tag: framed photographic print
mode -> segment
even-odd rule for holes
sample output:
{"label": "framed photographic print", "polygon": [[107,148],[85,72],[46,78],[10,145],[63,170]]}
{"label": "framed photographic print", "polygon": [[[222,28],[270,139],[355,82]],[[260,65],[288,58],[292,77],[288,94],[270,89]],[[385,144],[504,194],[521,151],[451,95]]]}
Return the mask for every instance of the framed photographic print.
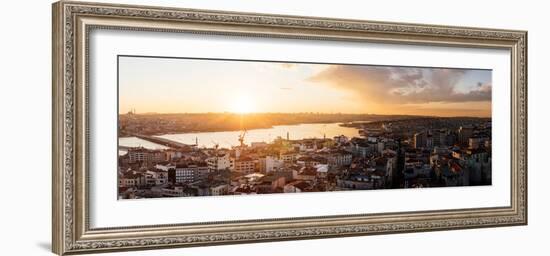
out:
{"label": "framed photographic print", "polygon": [[520,31],[259,14],[61,1],[53,4],[53,252],[60,254],[223,244],[503,226],[527,224],[527,32]]}

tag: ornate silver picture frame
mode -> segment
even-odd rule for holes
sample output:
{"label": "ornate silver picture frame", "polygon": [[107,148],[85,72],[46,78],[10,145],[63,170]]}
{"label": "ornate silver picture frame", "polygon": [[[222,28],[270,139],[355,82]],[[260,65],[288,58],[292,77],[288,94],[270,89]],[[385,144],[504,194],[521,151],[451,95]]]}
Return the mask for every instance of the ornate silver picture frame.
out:
{"label": "ornate silver picture frame", "polygon": [[[270,14],[240,13],[142,6],[119,5],[63,1],[53,4],[53,58],[52,63],[53,127],[52,142],[53,168],[52,193],[53,198],[52,243],[53,251],[60,255],[93,252],[244,243],[412,232],[522,225],[527,225],[527,32],[495,29],[444,26],[274,15]],[[511,119],[510,128],[510,205],[480,208],[431,210],[426,211],[383,212],[377,213],[246,220],[100,228],[91,228],[90,223],[90,212],[89,146],[90,140],[89,75],[90,57],[89,59],[90,32],[99,29],[168,33],[187,33],[231,36],[357,42],[368,42],[407,45],[440,46],[509,50],[511,54],[510,69]]]}

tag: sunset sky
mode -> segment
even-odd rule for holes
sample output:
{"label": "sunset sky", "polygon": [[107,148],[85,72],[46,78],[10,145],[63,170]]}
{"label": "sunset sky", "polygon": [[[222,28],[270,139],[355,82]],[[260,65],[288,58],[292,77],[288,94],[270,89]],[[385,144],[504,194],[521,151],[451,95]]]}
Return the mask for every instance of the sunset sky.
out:
{"label": "sunset sky", "polygon": [[120,56],[119,61],[119,113],[126,113],[134,107],[138,113],[153,112],[159,113],[252,112],[279,112],[284,113],[307,112],[338,113],[400,114],[446,116],[491,116],[491,97],[492,87],[490,70],[480,70],[350,65],[324,64],[302,64],[267,62],[208,60],[131,57]]}

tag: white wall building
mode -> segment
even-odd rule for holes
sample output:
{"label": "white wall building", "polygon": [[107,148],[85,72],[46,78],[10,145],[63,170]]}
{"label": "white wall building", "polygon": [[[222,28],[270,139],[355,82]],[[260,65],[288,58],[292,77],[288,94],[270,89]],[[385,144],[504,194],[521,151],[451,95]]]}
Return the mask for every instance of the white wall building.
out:
{"label": "white wall building", "polygon": [[210,157],[206,159],[208,166],[212,171],[219,170],[231,169],[231,161],[229,153],[223,152],[218,152],[217,155]]}

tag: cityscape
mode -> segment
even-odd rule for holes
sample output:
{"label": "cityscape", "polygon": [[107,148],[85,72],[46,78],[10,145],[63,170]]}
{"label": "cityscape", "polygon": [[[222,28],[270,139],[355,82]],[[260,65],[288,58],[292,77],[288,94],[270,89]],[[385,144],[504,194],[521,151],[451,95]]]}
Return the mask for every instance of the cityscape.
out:
{"label": "cityscape", "polygon": [[[173,90],[163,97],[153,95],[162,89],[156,86],[136,94],[136,81],[157,81],[139,69],[166,64],[162,58],[123,57],[120,62],[118,134],[118,199],[239,195],[421,188],[491,185],[491,146],[490,71],[370,66],[352,66],[325,64],[295,64],[276,63],[209,60],[170,59],[172,67],[162,66],[163,70],[193,70],[188,77],[177,75],[164,80],[179,82],[163,86],[167,88],[178,88],[194,84],[194,78],[205,84],[217,84],[219,76],[225,82],[242,85],[252,80],[254,84],[267,84],[275,79],[265,74],[242,81],[243,74],[255,74],[251,65],[258,66],[258,73],[268,69],[274,76],[285,77],[276,83],[276,89],[285,93],[262,101],[263,94],[242,86],[226,87],[243,93],[228,92],[225,96],[233,100],[217,100],[191,86],[183,89],[195,96],[188,100],[189,94],[184,91],[180,94]],[[235,65],[242,65],[243,73],[232,70],[236,78],[214,74],[222,67],[236,69]],[[376,81],[389,85],[384,98],[369,98],[373,94],[384,96],[380,89],[372,89]],[[338,103],[322,100],[328,92],[332,97],[341,92],[345,97],[337,98]],[[305,90],[298,93],[301,82],[306,86],[320,86],[320,91]],[[320,78],[332,75],[338,77],[344,74],[349,78],[343,80]],[[313,101],[296,101],[297,93],[299,97],[316,97]],[[207,70],[214,75],[206,77],[202,75]],[[190,107],[188,101],[201,99]],[[177,102],[165,103],[174,96]]]}

